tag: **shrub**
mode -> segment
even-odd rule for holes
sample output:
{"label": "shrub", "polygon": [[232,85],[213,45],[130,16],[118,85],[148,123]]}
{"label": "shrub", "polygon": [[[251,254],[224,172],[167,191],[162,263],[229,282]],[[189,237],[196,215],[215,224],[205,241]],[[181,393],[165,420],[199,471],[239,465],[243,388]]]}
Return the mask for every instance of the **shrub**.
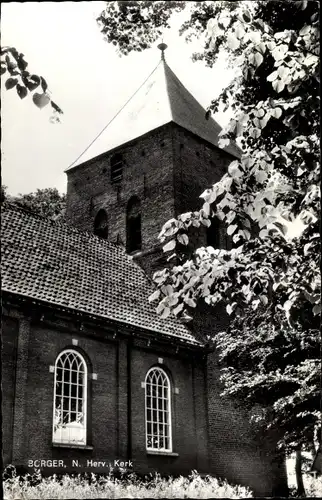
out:
{"label": "shrub", "polygon": [[11,500],[65,499],[118,498],[246,498],[252,497],[252,493],[245,487],[231,485],[226,481],[217,479],[209,476],[202,478],[195,470],[189,477],[163,478],[158,474],[151,475],[145,481],[134,474],[129,475],[121,479],[115,478],[112,474],[103,477],[92,474],[86,477],[80,475],[74,476],[65,475],[59,478],[55,475],[47,478],[41,476],[39,471],[21,477],[16,475],[16,471],[12,468],[9,475],[7,469],[4,474],[4,499]]}

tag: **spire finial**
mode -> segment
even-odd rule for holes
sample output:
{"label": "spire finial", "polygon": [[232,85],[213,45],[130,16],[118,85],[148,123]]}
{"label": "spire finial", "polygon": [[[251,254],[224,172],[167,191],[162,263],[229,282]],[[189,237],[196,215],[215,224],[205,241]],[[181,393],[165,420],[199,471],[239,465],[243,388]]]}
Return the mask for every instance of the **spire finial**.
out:
{"label": "spire finial", "polygon": [[157,47],[161,50],[161,60],[165,61],[165,60],[164,52],[168,46],[164,42],[160,43]]}

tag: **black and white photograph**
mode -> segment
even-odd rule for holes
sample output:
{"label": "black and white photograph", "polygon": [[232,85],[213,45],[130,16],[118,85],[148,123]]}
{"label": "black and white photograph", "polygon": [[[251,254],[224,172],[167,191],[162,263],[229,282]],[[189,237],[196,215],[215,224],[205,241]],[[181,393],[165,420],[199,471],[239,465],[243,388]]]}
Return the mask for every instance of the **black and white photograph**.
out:
{"label": "black and white photograph", "polygon": [[7,500],[154,498],[322,498],[321,349],[320,4],[314,0],[220,0],[216,1],[117,1],[7,2],[2,4],[1,35],[1,315],[2,467],[3,497]]}

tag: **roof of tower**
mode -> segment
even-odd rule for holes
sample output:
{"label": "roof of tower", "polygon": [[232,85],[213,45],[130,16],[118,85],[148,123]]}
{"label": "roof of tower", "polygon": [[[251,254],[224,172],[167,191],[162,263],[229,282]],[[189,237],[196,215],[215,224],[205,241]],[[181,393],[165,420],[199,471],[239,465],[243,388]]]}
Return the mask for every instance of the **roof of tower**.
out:
{"label": "roof of tower", "polygon": [[[180,81],[165,61],[162,50],[162,57],[158,65],[145,81],[98,137],[69,168],[72,168],[143,135],[148,132],[168,123],[173,122],[179,125],[217,147],[221,128],[219,124],[211,117],[207,120],[205,116],[205,110]],[[237,145],[231,144],[223,150],[238,158],[241,154]]]}
{"label": "roof of tower", "polygon": [[155,311],[155,306],[148,302],[148,297],[156,289],[142,269],[125,252],[123,248],[89,233],[82,232],[64,223],[60,223],[37,215],[11,204],[4,203],[1,210],[2,216],[1,226],[2,230],[2,293],[6,292],[22,298],[65,309],[75,313],[84,313],[98,318],[111,320],[151,332],[155,332],[176,338],[185,343],[200,345],[200,343],[183,323],[172,317],[163,320]]}

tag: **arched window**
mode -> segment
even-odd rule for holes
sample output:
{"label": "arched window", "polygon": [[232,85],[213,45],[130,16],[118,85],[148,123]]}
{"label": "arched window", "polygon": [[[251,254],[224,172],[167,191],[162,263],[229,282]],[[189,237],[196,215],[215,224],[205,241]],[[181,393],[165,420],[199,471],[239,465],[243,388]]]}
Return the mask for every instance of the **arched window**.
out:
{"label": "arched window", "polygon": [[108,235],[108,226],[107,215],[105,211],[106,210],[100,209],[95,218],[94,225],[94,234],[102,238],[107,239]]}
{"label": "arched window", "polygon": [[119,153],[116,153],[116,154],[112,156],[110,161],[111,169],[111,183],[116,182],[122,180],[123,170],[123,165],[124,163],[123,159],[123,155]]}
{"label": "arched window", "polygon": [[220,248],[220,221],[215,217],[214,216],[211,220],[211,224],[212,225],[207,228],[207,246],[210,246],[216,249],[216,248]]}
{"label": "arched window", "polygon": [[134,196],[129,201],[127,207],[126,219],[127,233],[127,242],[126,244],[127,248],[127,252],[130,253],[141,249],[141,243],[142,245],[141,236],[141,207],[140,200]]}
{"label": "arched window", "polygon": [[57,443],[86,445],[86,427],[87,413],[86,409],[87,401],[87,366],[85,360],[76,350],[68,349],[60,353],[56,360],[54,376],[54,394],[53,417],[53,442]]}
{"label": "arched window", "polygon": [[163,369],[155,367],[149,370],[146,376],[145,383],[145,407],[146,429],[146,449],[153,451],[165,451],[172,452],[171,404],[171,386],[169,378]]}

